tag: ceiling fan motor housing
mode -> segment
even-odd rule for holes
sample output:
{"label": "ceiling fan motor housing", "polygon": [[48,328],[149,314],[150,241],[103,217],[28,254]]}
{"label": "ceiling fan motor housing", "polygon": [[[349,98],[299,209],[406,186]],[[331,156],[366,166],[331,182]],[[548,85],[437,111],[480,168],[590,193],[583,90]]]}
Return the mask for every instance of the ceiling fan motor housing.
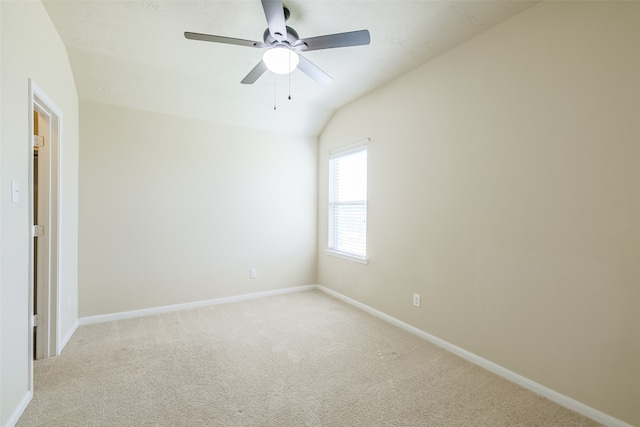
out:
{"label": "ceiling fan motor housing", "polygon": [[285,46],[294,47],[299,40],[299,36],[297,32],[292,28],[286,25],[286,32],[287,30],[286,38],[280,41],[271,35],[269,28],[266,29],[263,36],[264,43],[268,46],[274,46],[278,44],[285,45]]}

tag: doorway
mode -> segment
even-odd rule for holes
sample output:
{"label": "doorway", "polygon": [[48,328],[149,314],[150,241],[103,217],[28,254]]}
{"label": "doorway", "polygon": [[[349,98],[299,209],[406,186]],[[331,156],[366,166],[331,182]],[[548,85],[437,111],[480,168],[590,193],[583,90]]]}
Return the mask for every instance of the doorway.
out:
{"label": "doorway", "polygon": [[33,330],[29,331],[30,361],[30,386],[32,390],[32,377],[33,359],[47,358],[58,354],[58,244],[59,148],[61,124],[61,114],[55,105],[34,82],[29,80],[29,99],[31,131],[28,147],[30,169],[29,178],[29,211],[33,232],[30,241],[31,264],[30,271],[30,305],[29,313]]}
{"label": "doorway", "polygon": [[[33,110],[33,133],[34,137],[33,152],[33,192],[32,199],[34,223],[38,225],[38,210],[39,206],[38,199],[38,155],[39,147],[45,139],[39,135],[39,111]],[[38,238],[34,231],[33,242],[33,314],[37,319],[38,311],[38,266]],[[33,352],[33,358],[38,359],[37,349],[38,347],[37,332],[37,322],[34,322],[33,331],[33,341],[34,345]]]}

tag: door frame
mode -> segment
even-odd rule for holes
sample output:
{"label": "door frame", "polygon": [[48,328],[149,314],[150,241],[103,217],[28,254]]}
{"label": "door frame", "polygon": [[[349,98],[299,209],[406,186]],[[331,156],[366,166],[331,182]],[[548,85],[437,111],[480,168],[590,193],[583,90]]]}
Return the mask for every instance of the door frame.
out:
{"label": "door frame", "polygon": [[[45,326],[36,331],[37,347],[39,358],[45,358],[55,356],[59,354],[59,258],[59,197],[60,193],[59,182],[60,161],[59,152],[62,127],[62,114],[55,104],[33,80],[29,79],[29,94],[28,98],[29,116],[29,137],[27,147],[29,170],[29,246],[29,305],[28,316],[29,352],[30,390],[33,390],[33,354],[34,350],[33,325],[34,306],[33,302],[34,294],[34,247],[31,229],[34,223],[34,209],[33,194],[34,190],[33,167],[33,145],[34,111],[46,117],[50,131],[50,140],[45,142],[48,146],[49,155],[48,164],[48,177],[39,177],[39,183],[48,181],[46,188],[48,192],[48,206],[40,207],[47,210],[48,216],[45,226],[45,232],[48,237],[46,248],[48,264],[43,285],[38,287],[38,294],[42,293],[40,300],[45,302],[39,309],[39,324]],[[43,185],[39,185],[39,192],[43,191]],[[39,158],[39,163],[43,160]]]}

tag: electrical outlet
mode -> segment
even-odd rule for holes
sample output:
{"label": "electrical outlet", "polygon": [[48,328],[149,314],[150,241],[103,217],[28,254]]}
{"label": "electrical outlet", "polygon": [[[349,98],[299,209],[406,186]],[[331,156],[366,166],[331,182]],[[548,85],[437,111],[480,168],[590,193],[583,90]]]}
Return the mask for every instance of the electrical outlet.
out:
{"label": "electrical outlet", "polygon": [[417,307],[420,307],[420,298],[421,298],[420,294],[414,293],[413,296],[413,305]]}
{"label": "electrical outlet", "polygon": [[257,269],[255,268],[251,268],[250,271],[250,278],[255,279],[257,276]]}

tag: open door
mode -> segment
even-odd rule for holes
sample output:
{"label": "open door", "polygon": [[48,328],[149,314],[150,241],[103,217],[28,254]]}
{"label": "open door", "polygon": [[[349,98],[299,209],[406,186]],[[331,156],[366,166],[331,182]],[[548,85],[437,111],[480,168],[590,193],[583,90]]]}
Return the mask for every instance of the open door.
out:
{"label": "open door", "polygon": [[28,150],[31,166],[29,188],[30,195],[29,208],[33,226],[30,246],[32,255],[30,273],[30,306],[29,313],[32,317],[33,330],[29,332],[30,356],[30,390],[33,390],[32,370],[33,366],[33,359],[47,358],[58,354],[58,252],[59,244],[58,239],[59,147],[61,124],[61,114],[52,102],[31,80],[29,86],[29,101],[33,136],[29,142]]}
{"label": "open door", "polygon": [[[38,213],[38,156],[39,144],[34,143],[33,152],[33,192],[32,197],[34,222],[37,223]],[[33,315],[37,319],[38,309],[37,303],[38,299],[37,293],[38,287],[38,279],[37,275],[38,271],[38,263],[37,259],[38,249],[38,236],[33,236],[33,292]],[[33,113],[33,129],[34,141],[40,138],[39,136],[39,118],[38,112],[34,110]],[[35,326],[33,328],[33,340],[34,344],[33,353],[33,358],[38,359],[37,350],[38,346],[37,331],[37,322],[34,322]]]}
{"label": "open door", "polygon": [[50,144],[52,139],[50,122],[52,117],[37,108],[33,112],[34,116],[33,143],[33,220],[33,309],[34,359],[40,359],[49,357],[51,353],[51,339],[50,328],[52,324],[49,313],[51,308],[50,281],[51,218],[50,199],[51,165]]}

